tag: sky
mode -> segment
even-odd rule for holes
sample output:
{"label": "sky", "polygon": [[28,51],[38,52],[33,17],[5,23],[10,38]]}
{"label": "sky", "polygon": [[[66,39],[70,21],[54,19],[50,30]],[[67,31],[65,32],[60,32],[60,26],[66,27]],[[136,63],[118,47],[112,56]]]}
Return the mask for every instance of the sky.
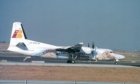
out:
{"label": "sky", "polygon": [[0,0],[0,41],[4,41],[8,42],[10,41],[10,37],[12,25],[13,22],[18,21],[22,22],[24,28],[29,39],[45,43],[47,43],[55,45],[74,45],[80,42],[84,42],[85,47],[89,43],[91,44],[93,41],[97,47],[113,49],[114,50],[123,50],[136,51],[140,51],[140,37],[139,39],[140,33],[140,0]]}

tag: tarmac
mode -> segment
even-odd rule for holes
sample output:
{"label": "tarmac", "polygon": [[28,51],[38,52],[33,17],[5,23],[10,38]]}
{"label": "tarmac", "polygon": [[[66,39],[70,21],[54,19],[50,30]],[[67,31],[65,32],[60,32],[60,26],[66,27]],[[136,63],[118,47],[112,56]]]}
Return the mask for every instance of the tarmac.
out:
{"label": "tarmac", "polygon": [[109,68],[138,68],[133,66],[117,65],[113,65],[101,64],[73,64],[59,63],[42,63],[36,62],[28,63],[24,63],[10,62],[0,62],[0,65],[8,65],[13,66],[11,65],[25,66],[42,66],[51,67],[49,66],[56,67],[101,67],[106,68],[104,67]]}
{"label": "tarmac", "polygon": [[[34,59],[34,57],[29,60],[25,61],[23,61],[26,56],[25,55],[15,54],[11,54],[7,53],[9,54],[3,53],[5,54],[1,53],[0,54],[0,63],[7,63],[5,62],[10,63],[14,64],[12,63],[19,64],[31,64],[35,63],[36,65],[40,63],[45,64],[43,65],[50,64],[54,64],[52,63],[56,64],[60,65],[60,64],[68,66],[67,65],[69,66],[70,64],[67,64],[67,60],[63,59],[48,59],[39,57],[35,57]],[[140,62],[130,61],[120,61],[116,64],[113,63],[115,62],[111,61],[103,61],[93,62],[85,60],[77,60],[75,64],[71,64],[74,65],[75,66],[79,66],[80,64],[88,66],[90,65],[94,66],[92,65],[97,66],[95,65],[100,66],[105,66],[105,65],[110,67],[111,66],[115,66],[117,65],[117,67],[119,67],[118,65],[122,65],[121,67],[124,66],[133,66],[140,67]]]}

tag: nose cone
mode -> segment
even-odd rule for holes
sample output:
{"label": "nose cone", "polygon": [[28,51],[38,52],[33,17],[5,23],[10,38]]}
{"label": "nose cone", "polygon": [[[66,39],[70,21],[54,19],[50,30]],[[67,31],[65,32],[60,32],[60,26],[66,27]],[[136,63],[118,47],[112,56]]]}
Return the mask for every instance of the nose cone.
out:
{"label": "nose cone", "polygon": [[117,59],[124,59],[126,57],[124,56],[119,54],[115,54],[114,57]]}

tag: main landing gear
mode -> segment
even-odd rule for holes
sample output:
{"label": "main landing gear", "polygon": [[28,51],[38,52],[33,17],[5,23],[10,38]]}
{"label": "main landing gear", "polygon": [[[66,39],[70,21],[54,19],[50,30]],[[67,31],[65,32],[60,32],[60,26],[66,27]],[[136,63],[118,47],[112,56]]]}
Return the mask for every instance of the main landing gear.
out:
{"label": "main landing gear", "polygon": [[67,63],[75,63],[75,61],[73,60],[67,60]]}
{"label": "main landing gear", "polygon": [[69,60],[68,58],[67,63],[75,63],[76,58],[77,60],[77,55],[71,54],[69,54]]}

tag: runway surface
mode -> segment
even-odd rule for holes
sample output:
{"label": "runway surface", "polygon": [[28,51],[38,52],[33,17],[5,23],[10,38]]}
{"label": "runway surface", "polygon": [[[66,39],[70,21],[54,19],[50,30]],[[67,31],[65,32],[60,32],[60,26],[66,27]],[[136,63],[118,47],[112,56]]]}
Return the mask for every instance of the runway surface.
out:
{"label": "runway surface", "polygon": [[[36,64],[42,63],[46,63],[46,64],[51,63],[60,64],[64,64],[62,65],[68,64],[66,62],[68,61],[64,59],[49,59],[37,57],[33,58],[30,59],[25,62],[26,61],[23,61],[26,56],[25,55],[15,54],[11,54],[1,53],[0,56],[0,62],[4,62],[17,63],[21,63],[26,64],[24,63],[31,64],[32,62],[36,62]],[[96,62],[86,61],[82,61],[80,60],[79,62],[79,60],[74,64],[71,65],[80,64],[85,64],[90,65],[88,64],[93,65],[97,64],[100,65],[108,65],[112,66],[116,65],[113,61],[100,61]],[[119,61],[117,65],[121,65],[130,66],[135,66],[140,67],[140,62],[130,61]]]}
{"label": "runway surface", "polygon": [[0,62],[0,65],[12,65],[25,66],[42,66],[51,67],[49,66],[54,67],[102,67],[106,68],[104,67],[110,68],[108,67],[113,68],[136,68],[134,66],[130,66],[120,65],[113,65],[101,64],[103,65],[99,64],[72,64],[58,63],[22,63],[8,62]]}
{"label": "runway surface", "polygon": [[20,62],[14,63],[8,62],[2,63],[1,61],[0,66],[0,79],[3,80],[57,80],[70,81],[74,80],[81,81],[89,81],[106,82],[140,82],[140,68],[138,67],[131,66],[117,65],[96,64],[75,64],[57,63],[18,63]]}

